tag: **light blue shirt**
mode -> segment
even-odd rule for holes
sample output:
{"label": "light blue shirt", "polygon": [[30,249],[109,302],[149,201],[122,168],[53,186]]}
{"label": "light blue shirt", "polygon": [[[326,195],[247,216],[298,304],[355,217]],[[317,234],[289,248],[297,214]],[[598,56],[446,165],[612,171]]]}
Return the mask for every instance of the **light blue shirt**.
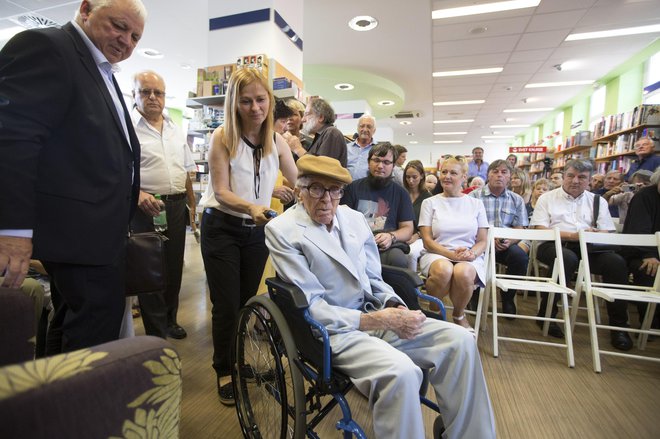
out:
{"label": "light blue shirt", "polygon": [[479,176],[485,181],[489,180],[488,179],[488,171],[489,163],[484,161],[479,165],[473,160],[468,163],[468,177]]}
{"label": "light blue shirt", "polygon": [[372,143],[365,147],[362,147],[355,141],[347,145],[347,168],[352,177],[353,181],[366,177],[368,173],[368,156],[371,149],[375,144],[372,139]]}

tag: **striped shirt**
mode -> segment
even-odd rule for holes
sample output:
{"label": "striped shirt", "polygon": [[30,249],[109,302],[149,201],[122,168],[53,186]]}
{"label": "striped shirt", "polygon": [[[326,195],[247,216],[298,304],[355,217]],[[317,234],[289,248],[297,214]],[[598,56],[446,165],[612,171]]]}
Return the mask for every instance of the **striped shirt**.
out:
{"label": "striped shirt", "polygon": [[528,226],[528,217],[523,198],[519,195],[509,190],[505,190],[499,197],[492,194],[487,184],[486,185],[481,188],[473,191],[468,196],[480,199],[483,203],[485,208],[489,224],[494,227],[503,227],[507,228]]}

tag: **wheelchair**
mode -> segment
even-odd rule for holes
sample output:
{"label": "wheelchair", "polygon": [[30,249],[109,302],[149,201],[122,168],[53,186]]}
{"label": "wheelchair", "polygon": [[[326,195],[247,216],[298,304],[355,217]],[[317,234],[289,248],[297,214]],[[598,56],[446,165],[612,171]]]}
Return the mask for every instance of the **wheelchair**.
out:
{"label": "wheelchair", "polygon": [[[342,414],[336,425],[345,438],[366,438],[364,431],[353,418],[345,396],[353,386],[349,378],[331,367],[331,351],[328,334],[324,326],[310,317],[306,297],[300,289],[277,278],[271,278],[266,281],[269,294],[252,297],[241,310],[239,315],[232,352],[232,376],[237,411],[242,431],[246,438],[320,438],[314,430],[334,407],[339,406]],[[421,310],[430,318],[446,319],[442,301],[420,292],[421,280],[416,274],[406,269],[383,266],[382,277],[404,301],[410,309]],[[438,405],[426,398],[428,383],[425,372],[419,402],[439,413]],[[422,310],[418,298],[438,303],[439,313]],[[434,424],[434,437],[439,437],[445,428],[438,414]]]}

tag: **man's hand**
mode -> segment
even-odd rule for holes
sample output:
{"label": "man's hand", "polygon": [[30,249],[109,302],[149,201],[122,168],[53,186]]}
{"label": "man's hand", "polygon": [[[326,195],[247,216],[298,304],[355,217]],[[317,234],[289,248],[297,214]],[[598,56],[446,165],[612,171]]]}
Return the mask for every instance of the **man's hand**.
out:
{"label": "man's hand", "polygon": [[295,195],[293,189],[286,186],[276,186],[273,191],[272,197],[279,199],[283,204],[287,204],[294,200]]}
{"label": "man's hand", "polygon": [[504,251],[508,249],[509,248],[511,244],[511,240],[505,239],[499,239],[495,240],[495,245],[496,251]]}
{"label": "man's hand", "polygon": [[656,258],[650,257],[652,258],[646,258],[642,260],[642,264],[639,270],[641,271],[645,271],[647,275],[651,276],[655,276],[657,272],[660,261]]}
{"label": "man's hand", "polygon": [[138,206],[147,216],[153,217],[159,214],[161,210],[162,202],[158,200],[152,195],[144,191],[140,191],[139,195]]}
{"label": "man's hand", "polygon": [[382,232],[375,235],[374,238],[379,250],[384,251],[388,249],[389,249],[393,242],[393,237],[391,233],[386,232]]}
{"label": "man's hand", "polygon": [[426,316],[419,310],[412,311],[403,306],[400,306],[396,308],[387,308],[378,312],[387,312],[388,329],[394,331],[401,339],[412,339],[422,332],[422,323],[426,320]]}
{"label": "man's hand", "polygon": [[29,238],[6,236],[0,236],[0,276],[3,272],[5,277],[1,286],[11,288],[20,288],[27,273],[29,267],[32,250],[32,240]]}

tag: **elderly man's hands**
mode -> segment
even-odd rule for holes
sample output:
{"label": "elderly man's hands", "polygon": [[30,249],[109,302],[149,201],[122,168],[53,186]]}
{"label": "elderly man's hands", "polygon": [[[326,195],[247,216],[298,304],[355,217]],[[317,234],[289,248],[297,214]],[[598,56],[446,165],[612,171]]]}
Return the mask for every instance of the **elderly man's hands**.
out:
{"label": "elderly man's hands", "polygon": [[11,288],[19,288],[26,276],[29,267],[32,250],[32,240],[29,238],[6,236],[0,236],[0,276],[4,274],[4,280],[1,286]]}
{"label": "elderly man's hands", "polygon": [[390,307],[377,311],[361,315],[360,326],[360,330],[390,330],[396,333],[401,339],[412,339],[421,333],[423,323],[427,317],[419,310],[412,311],[402,305],[397,307]]}

